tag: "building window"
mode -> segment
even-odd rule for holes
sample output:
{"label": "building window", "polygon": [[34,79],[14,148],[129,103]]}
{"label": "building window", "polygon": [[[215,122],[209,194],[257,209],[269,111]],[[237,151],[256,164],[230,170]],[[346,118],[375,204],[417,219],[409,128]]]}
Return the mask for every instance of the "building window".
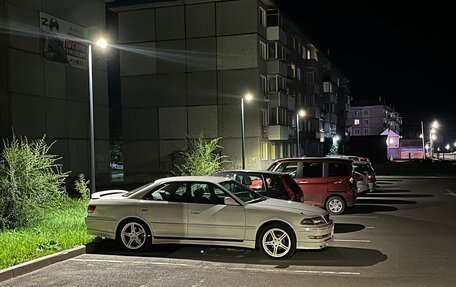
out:
{"label": "building window", "polygon": [[291,75],[293,79],[296,78],[296,65],[292,63],[291,63],[290,67],[291,69],[292,75]]}
{"label": "building window", "polygon": [[263,127],[267,127],[269,123],[268,118],[268,113],[266,109],[261,109],[262,119],[262,125]]}
{"label": "building window", "polygon": [[309,83],[314,83],[315,81],[315,75],[314,71],[307,71],[306,74],[306,82]]}
{"label": "building window", "polygon": [[359,125],[360,124],[360,120],[359,119],[355,119],[354,121],[354,125]]}
{"label": "building window", "polygon": [[258,42],[260,43],[260,58],[264,60],[268,59],[267,58],[267,48],[266,43],[265,43],[262,41]]}
{"label": "building window", "polygon": [[354,112],[355,116],[361,115],[360,114],[359,110],[355,110]]}
{"label": "building window", "polygon": [[307,51],[307,59],[311,59],[311,53],[310,49],[306,49]]}
{"label": "building window", "polygon": [[267,90],[267,80],[266,76],[260,75],[261,81],[261,93],[263,93],[265,97],[266,96]]}
{"label": "building window", "polygon": [[365,128],[364,130],[364,134],[369,134],[369,129]]}
{"label": "building window", "polygon": [[264,9],[261,7],[259,7],[259,22],[261,26],[266,27],[266,13],[265,9]]}
{"label": "building window", "polygon": [[364,124],[369,124],[369,120],[367,119],[365,119],[363,120]]}
{"label": "building window", "polygon": [[268,160],[268,143],[266,142],[262,142],[261,145],[261,160]]}
{"label": "building window", "polygon": [[299,81],[303,80],[302,79],[301,72],[301,68],[298,66],[296,69],[296,76]]}
{"label": "building window", "polygon": [[268,76],[268,84],[269,88],[268,91],[273,92],[287,91],[286,90],[286,79],[283,77],[279,75],[274,75],[276,76]]}
{"label": "building window", "polygon": [[363,110],[363,115],[369,115],[369,111],[367,110]]}
{"label": "building window", "polygon": [[333,91],[333,86],[331,82],[323,82],[323,92],[328,93],[332,93]]}

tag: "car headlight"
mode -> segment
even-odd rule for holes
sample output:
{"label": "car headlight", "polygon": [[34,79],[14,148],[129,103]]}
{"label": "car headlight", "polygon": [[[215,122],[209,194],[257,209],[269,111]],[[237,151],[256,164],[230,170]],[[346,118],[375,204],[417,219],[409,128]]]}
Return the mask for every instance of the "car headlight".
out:
{"label": "car headlight", "polygon": [[306,218],[301,221],[301,224],[304,225],[317,225],[326,224],[326,221],[321,217],[315,217],[313,218]]}

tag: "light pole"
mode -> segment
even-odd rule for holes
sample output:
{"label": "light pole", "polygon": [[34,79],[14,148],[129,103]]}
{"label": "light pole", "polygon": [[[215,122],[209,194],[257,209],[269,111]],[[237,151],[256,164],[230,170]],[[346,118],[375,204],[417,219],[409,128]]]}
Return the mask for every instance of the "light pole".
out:
{"label": "light pole", "polygon": [[242,169],[245,169],[245,125],[244,106],[244,100],[248,102],[252,100],[253,98],[252,94],[248,93],[241,97],[241,139],[242,143],[241,147],[242,159]]}
{"label": "light pole", "polygon": [[304,117],[306,114],[304,110],[302,109],[296,113],[296,128],[297,146],[297,156],[300,157],[300,142],[299,129],[300,131],[299,123],[299,119],[300,117]]}
{"label": "light pole", "polygon": [[[89,72],[89,114],[90,136],[90,154],[91,172],[91,176],[90,180],[91,184],[91,194],[95,192],[96,188],[95,179],[96,175],[95,162],[95,155],[94,122],[94,110],[93,87],[93,79],[92,56],[92,43],[90,43],[88,48],[89,48],[88,58]],[[107,47],[107,41],[101,38],[94,43],[99,47],[103,49]]]}
{"label": "light pole", "polygon": [[440,128],[439,127],[439,123],[435,120],[432,124],[431,126],[430,135],[430,156],[432,160],[434,153],[434,142],[436,139],[436,129]]}

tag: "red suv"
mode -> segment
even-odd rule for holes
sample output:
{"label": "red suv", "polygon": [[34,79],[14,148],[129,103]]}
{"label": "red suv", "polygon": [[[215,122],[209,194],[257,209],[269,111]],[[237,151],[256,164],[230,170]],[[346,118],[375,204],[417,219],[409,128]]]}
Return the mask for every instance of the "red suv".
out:
{"label": "red suv", "polygon": [[356,199],[356,184],[353,178],[352,169],[353,160],[323,157],[307,157],[303,158],[295,158],[281,159],[274,162],[267,170],[288,173],[298,184],[303,192],[304,202],[310,204],[326,208],[332,214],[342,214],[345,208],[353,205]]}

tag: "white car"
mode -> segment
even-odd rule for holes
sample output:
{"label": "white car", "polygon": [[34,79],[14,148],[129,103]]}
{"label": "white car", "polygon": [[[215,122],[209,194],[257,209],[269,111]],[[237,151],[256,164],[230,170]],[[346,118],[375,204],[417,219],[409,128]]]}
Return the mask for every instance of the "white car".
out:
{"label": "white car", "polygon": [[89,234],[118,240],[125,249],[132,250],[146,249],[150,244],[194,244],[261,248],[268,257],[279,259],[290,257],[298,249],[321,249],[327,246],[334,240],[334,224],[326,210],[306,204],[269,198],[259,195],[240,183],[225,178],[224,177],[173,177],[161,179],[131,191],[112,190],[94,193],[88,207],[86,222]]}

